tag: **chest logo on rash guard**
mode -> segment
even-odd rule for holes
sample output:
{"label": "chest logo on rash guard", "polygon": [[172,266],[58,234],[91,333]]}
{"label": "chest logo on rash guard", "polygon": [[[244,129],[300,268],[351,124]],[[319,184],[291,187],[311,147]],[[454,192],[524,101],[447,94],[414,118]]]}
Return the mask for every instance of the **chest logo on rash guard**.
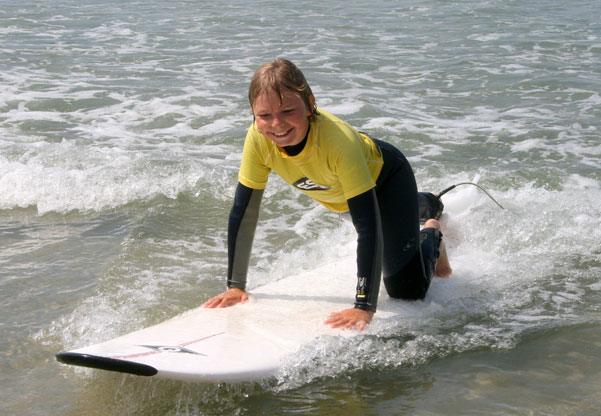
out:
{"label": "chest logo on rash guard", "polygon": [[293,183],[293,186],[301,190],[308,191],[323,190],[327,190],[331,189],[330,187],[317,184],[313,182],[313,181],[306,177],[305,177],[298,180]]}

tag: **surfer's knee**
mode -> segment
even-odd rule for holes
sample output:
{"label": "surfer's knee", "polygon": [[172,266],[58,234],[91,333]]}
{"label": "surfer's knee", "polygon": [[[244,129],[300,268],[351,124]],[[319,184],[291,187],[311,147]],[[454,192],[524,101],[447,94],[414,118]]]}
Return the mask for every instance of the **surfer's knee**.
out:
{"label": "surfer's knee", "polygon": [[389,296],[396,299],[411,300],[419,300],[424,298],[429,287],[430,279],[424,272],[419,250],[406,265],[401,270],[394,274],[382,277],[386,289]]}
{"label": "surfer's knee", "polygon": [[425,298],[429,286],[426,281],[419,279],[404,279],[399,276],[391,276],[383,278],[384,283],[388,294],[391,298],[405,300],[421,300]]}

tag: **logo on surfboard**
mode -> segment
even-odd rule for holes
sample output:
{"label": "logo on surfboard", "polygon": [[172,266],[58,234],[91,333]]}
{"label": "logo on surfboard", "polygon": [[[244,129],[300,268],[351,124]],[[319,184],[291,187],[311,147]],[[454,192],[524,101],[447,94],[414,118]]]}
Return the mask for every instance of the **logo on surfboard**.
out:
{"label": "logo on surfboard", "polygon": [[109,358],[120,359],[128,359],[141,357],[151,355],[162,353],[164,352],[169,353],[183,353],[204,356],[208,355],[193,351],[186,348],[186,346],[210,339],[219,335],[225,334],[225,332],[220,332],[201,338],[190,341],[177,345],[136,345],[136,346],[152,350],[152,351],[127,355],[118,355],[112,356]]}
{"label": "logo on surfboard", "polygon": [[193,351],[181,346],[162,346],[142,345],[138,345],[138,346],[156,351],[156,352],[179,353],[183,353],[197,355],[205,356],[207,355],[197,352]]}

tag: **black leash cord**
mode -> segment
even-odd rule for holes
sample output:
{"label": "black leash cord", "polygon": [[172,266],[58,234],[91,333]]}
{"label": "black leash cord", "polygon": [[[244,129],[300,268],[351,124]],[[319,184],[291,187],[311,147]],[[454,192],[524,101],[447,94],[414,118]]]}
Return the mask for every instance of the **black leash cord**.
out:
{"label": "black leash cord", "polygon": [[481,190],[498,206],[502,209],[504,210],[505,208],[488,193],[484,188],[477,184],[472,182],[463,182],[451,186],[447,188],[440,192],[437,196],[439,199],[445,194],[454,189],[458,186],[463,185],[471,185],[475,186]]}

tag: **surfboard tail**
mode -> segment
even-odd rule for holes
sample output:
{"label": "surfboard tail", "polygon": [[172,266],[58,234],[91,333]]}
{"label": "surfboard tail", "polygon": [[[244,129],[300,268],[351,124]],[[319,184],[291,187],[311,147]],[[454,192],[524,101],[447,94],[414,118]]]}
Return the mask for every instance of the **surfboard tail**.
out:
{"label": "surfboard tail", "polygon": [[72,352],[62,352],[55,355],[56,358],[59,362],[70,365],[82,366],[92,368],[144,376],[155,376],[159,371],[153,367],[148,365],[125,360]]}

